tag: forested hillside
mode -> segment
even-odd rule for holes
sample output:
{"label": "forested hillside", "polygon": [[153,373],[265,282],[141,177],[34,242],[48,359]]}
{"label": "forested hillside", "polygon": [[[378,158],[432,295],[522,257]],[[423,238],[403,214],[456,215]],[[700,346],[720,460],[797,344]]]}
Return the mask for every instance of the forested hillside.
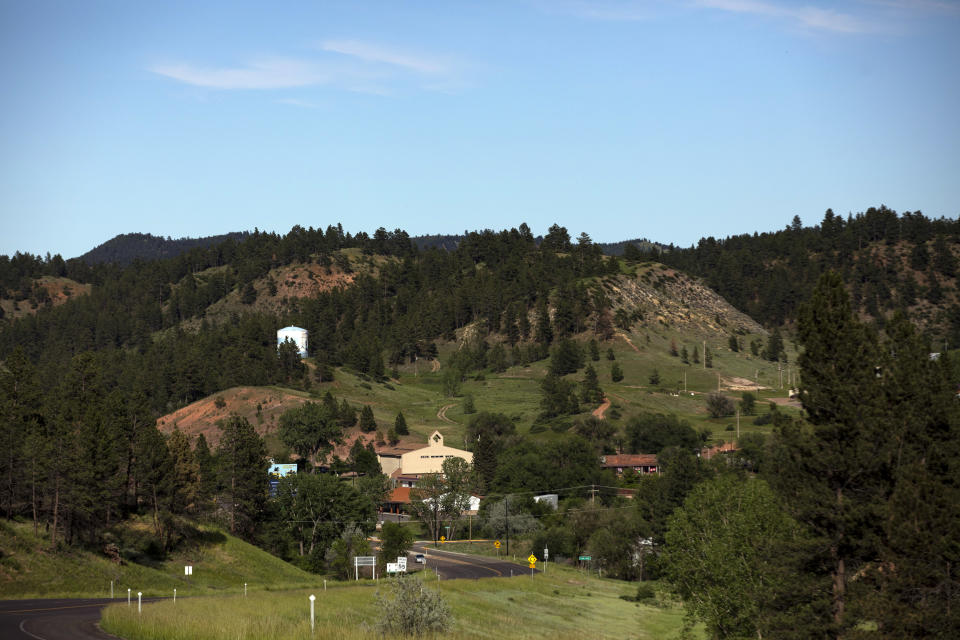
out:
{"label": "forested hillside", "polygon": [[[472,467],[459,458],[423,486],[440,496],[472,491],[485,497],[474,531],[499,538],[507,532],[530,553],[549,547],[553,560],[590,555],[607,576],[630,580],[660,579],[716,637],[850,637],[855,630],[876,630],[875,637],[950,637],[960,624],[955,561],[960,518],[956,485],[960,416],[955,394],[958,361],[950,352],[930,359],[931,341],[893,308],[915,311],[930,330],[955,307],[953,222],[880,209],[841,222],[830,214],[814,229],[797,221],[782,233],[701,242],[698,248],[649,253],[628,242],[623,257],[606,256],[585,232],[573,241],[564,227],[553,225],[539,243],[528,227],[465,234],[453,249],[420,247],[402,230],[354,234],[295,226],[287,235],[256,233],[160,260],[98,265],[18,254],[0,261],[0,283],[7,295],[32,290],[41,278],[69,278],[87,292],[0,323],[0,514],[27,524],[55,550],[77,546],[127,562],[160,561],[175,553],[195,521],[210,521],[311,572],[347,576],[350,556],[365,552],[390,487],[373,449],[437,431],[474,454]],[[655,455],[656,472],[646,475],[601,468],[602,455]],[[309,329],[309,357],[302,361],[292,343],[276,346],[276,329],[291,324]],[[271,499],[266,476],[269,456],[298,463],[301,472],[280,482]],[[142,550],[114,546],[134,519],[151,533]],[[728,293],[745,315],[683,271],[687,268]],[[464,534],[460,509],[442,515],[452,537]],[[437,539],[440,520],[415,517],[422,533]],[[537,492],[558,494],[558,510],[532,500]]]}
{"label": "forested hillside", "polygon": [[136,260],[149,261],[175,257],[194,248],[201,248],[219,244],[227,240],[242,240],[249,232],[235,232],[221,235],[196,238],[181,238],[175,239],[158,237],[150,234],[138,233],[121,234],[83,254],[78,259],[89,264],[106,263],[128,265]]}
{"label": "forested hillside", "polygon": [[920,326],[939,338],[947,338],[951,346],[960,345],[960,298],[956,282],[960,233],[960,221],[953,219],[929,219],[919,211],[900,214],[883,206],[845,217],[828,210],[817,226],[804,226],[798,216],[783,230],[773,233],[734,236],[719,240],[709,236],[690,249],[671,247],[655,254],[660,261],[705,279],[706,284],[767,327],[795,323],[800,302],[807,299],[821,274],[831,269],[839,272],[851,295],[853,310],[882,327],[895,309],[906,309]]}

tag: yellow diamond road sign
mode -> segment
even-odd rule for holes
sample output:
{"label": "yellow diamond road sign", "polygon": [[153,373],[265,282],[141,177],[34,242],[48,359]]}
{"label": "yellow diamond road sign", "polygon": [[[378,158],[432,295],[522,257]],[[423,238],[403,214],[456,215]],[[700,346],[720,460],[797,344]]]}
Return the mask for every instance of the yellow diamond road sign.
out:
{"label": "yellow diamond road sign", "polygon": [[495,548],[499,549],[501,545],[500,541],[498,539],[494,544]]}
{"label": "yellow diamond road sign", "polygon": [[528,562],[532,565],[537,561],[537,559],[532,553],[528,558]]}

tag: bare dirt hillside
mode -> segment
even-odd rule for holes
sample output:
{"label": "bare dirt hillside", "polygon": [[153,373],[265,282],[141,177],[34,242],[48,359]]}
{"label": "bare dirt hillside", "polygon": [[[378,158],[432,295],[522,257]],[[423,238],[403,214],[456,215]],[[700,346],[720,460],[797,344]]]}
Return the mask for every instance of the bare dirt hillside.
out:
{"label": "bare dirt hillside", "polygon": [[208,318],[214,318],[235,311],[260,311],[273,313],[282,310],[290,300],[315,296],[319,293],[337,288],[351,286],[357,273],[346,273],[335,266],[328,267],[312,264],[293,264],[272,269],[267,276],[256,280],[253,284],[257,294],[256,301],[249,305],[244,305],[241,300],[242,293],[238,290],[231,292],[208,308],[206,314]]}
{"label": "bare dirt hillside", "polygon": [[202,432],[211,447],[215,447],[219,440],[220,434],[217,422],[234,414],[244,417],[253,425],[261,436],[274,432],[277,428],[279,417],[287,409],[301,405],[308,401],[306,394],[269,387],[234,387],[193,403],[159,419],[157,425],[161,432],[169,433],[178,428],[193,439]]}
{"label": "bare dirt hillside", "polygon": [[[176,428],[188,435],[193,441],[201,432],[212,449],[219,443],[220,431],[216,423],[235,414],[246,418],[261,436],[266,436],[276,431],[280,415],[287,410],[301,405],[311,400],[304,393],[268,387],[234,387],[198,401],[160,418],[157,424],[161,432],[168,434]],[[343,459],[347,459],[355,440],[360,439],[364,445],[372,442],[378,449],[386,443],[376,441],[379,432],[363,433],[357,426],[343,432],[343,442],[335,447],[332,453]],[[411,448],[423,447],[423,443],[413,438],[403,438],[397,446]]]}
{"label": "bare dirt hillside", "polygon": [[675,328],[683,333],[708,335],[727,334],[736,332],[750,334],[765,334],[766,330],[750,317],[736,309],[714,291],[683,273],[658,264],[638,268],[636,276],[621,275],[603,280],[603,287],[613,303],[615,312],[619,307],[631,314],[636,314],[647,323],[657,323]]}

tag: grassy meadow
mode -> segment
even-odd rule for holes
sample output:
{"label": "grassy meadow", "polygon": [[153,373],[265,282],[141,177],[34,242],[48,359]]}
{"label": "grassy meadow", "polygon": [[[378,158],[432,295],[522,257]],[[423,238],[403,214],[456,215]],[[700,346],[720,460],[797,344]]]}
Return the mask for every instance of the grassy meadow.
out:
{"label": "grassy meadow", "polygon": [[[757,399],[755,415],[740,417],[740,433],[757,432],[768,433],[771,427],[752,425],[756,416],[768,412],[768,400],[788,397],[788,370],[780,372],[779,365],[749,354],[749,342],[764,336],[742,336],[743,351],[730,351],[727,338],[688,336],[661,325],[643,322],[631,332],[618,331],[613,339],[599,343],[600,361],[586,361],[597,370],[600,386],[613,405],[605,417],[622,427],[631,416],[642,412],[674,413],[697,428],[710,430],[712,444],[736,439],[736,417],[712,419],[706,413],[706,394],[720,389],[737,402],[745,389],[730,389],[732,380],[746,388],[755,383],[759,387],[750,389]],[[462,439],[471,416],[464,413],[465,396],[472,395],[476,411],[502,412],[513,419],[520,434],[529,432],[540,411],[540,382],[546,374],[549,360],[511,367],[502,373],[469,374],[456,397],[444,396],[442,385],[443,366],[448,356],[458,347],[455,343],[440,344],[440,359],[435,364],[425,360],[399,367],[398,376],[384,385],[369,381],[341,369],[332,383],[312,386],[311,393],[316,399],[328,391],[357,405],[370,404],[382,433],[388,432],[398,411],[404,412],[412,438],[424,441],[435,429],[443,433],[449,446],[464,447]],[[606,351],[611,350],[624,375],[623,381],[613,383]],[[671,341],[679,348],[686,347],[691,356],[690,364],[683,364],[680,358],[670,355]],[[703,366],[704,342],[713,355],[712,369]],[[588,416],[596,406],[581,405],[581,416]],[[693,346],[698,347],[701,363],[692,363]],[[791,362],[797,356],[792,344],[785,344]],[[656,370],[661,382],[653,386],[649,379]],[[586,333],[579,338],[585,351],[590,337]],[[584,370],[567,377],[580,382]],[[551,438],[552,430],[541,431],[537,437]],[[576,416],[565,419],[570,424]],[[795,373],[795,365],[787,365]]]}
{"label": "grassy meadow", "polygon": [[[583,638],[678,638],[683,624],[683,610],[674,603],[666,602],[654,606],[623,600],[619,596],[635,594],[636,584],[591,577],[570,568],[550,568],[550,573],[528,577],[435,581],[431,572],[424,572],[426,589],[439,589],[452,608],[454,623],[452,631],[437,636],[445,639],[530,638],[578,639]],[[372,630],[377,618],[375,595],[378,587],[368,580],[357,583],[331,583],[327,588],[282,592],[252,592],[245,598],[241,595],[213,598],[206,597],[147,604],[138,616],[136,606],[114,605],[105,610],[102,625],[106,631],[133,640],[189,639],[206,640],[263,640],[279,638],[351,639],[381,637]],[[315,593],[315,632],[311,635],[308,596]]]}

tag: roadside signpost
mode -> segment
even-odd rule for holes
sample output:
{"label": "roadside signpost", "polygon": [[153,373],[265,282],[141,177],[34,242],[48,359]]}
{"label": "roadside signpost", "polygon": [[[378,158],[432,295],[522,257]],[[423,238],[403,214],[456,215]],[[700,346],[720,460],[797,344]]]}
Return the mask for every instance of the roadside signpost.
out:
{"label": "roadside signpost", "polygon": [[446,539],[446,537],[444,536],[440,536],[440,543],[443,544],[445,543]]}
{"label": "roadside signpost", "polygon": [[532,554],[527,558],[527,559],[529,563],[529,567],[531,570],[531,578],[533,575],[533,569],[535,569],[535,564],[537,560],[536,556]]}
{"label": "roadside signpost", "polygon": [[588,555],[582,555],[578,558],[580,563],[588,562],[592,560],[592,556]]}
{"label": "roadside signpost", "polygon": [[375,569],[376,570],[376,556],[354,556],[355,572],[355,579],[359,581],[359,566],[369,566],[373,568],[373,578],[376,579]]}
{"label": "roadside signpost", "polygon": [[496,548],[497,552],[497,557],[499,560],[500,555],[500,551],[501,543],[498,539],[494,543],[494,547]]}
{"label": "roadside signpost", "polygon": [[407,556],[397,556],[397,563],[399,571],[405,573],[407,570]]}
{"label": "roadside signpost", "polygon": [[544,561],[543,568],[544,574],[546,571],[546,567],[548,563],[549,555],[549,550],[545,546],[543,556]]}

